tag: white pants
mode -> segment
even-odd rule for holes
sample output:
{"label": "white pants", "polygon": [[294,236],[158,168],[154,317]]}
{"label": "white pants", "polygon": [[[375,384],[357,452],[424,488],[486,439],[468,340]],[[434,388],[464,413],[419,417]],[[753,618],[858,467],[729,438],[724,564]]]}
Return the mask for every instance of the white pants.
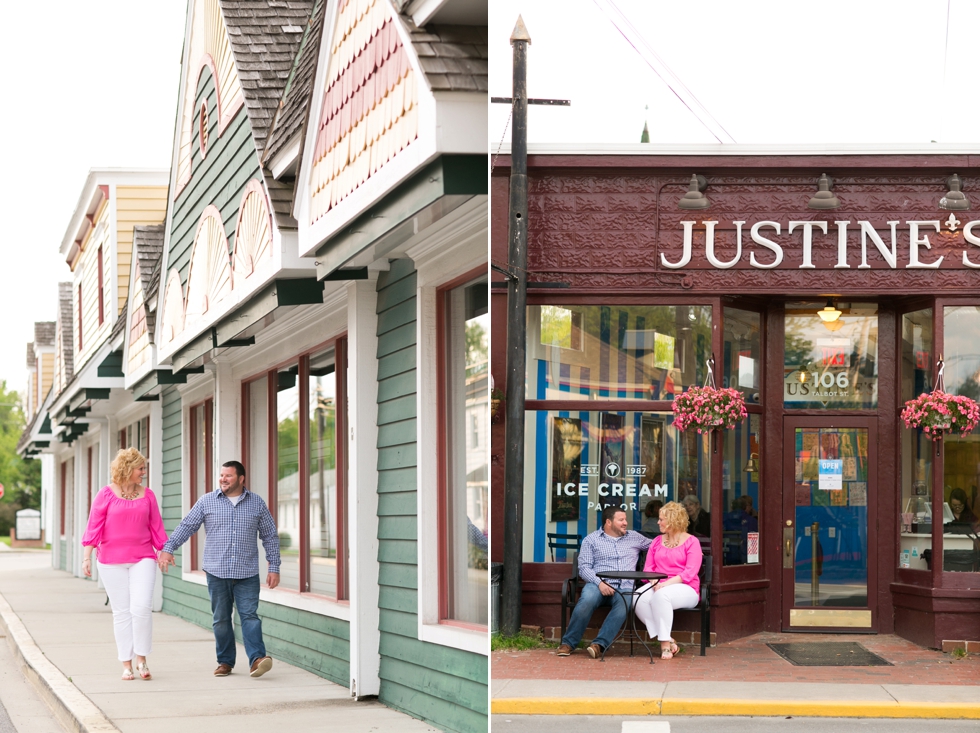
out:
{"label": "white pants", "polygon": [[108,594],[113,614],[114,632],[120,661],[131,661],[135,655],[146,656],[152,652],[152,600],[157,570],[156,560],[145,558],[136,563],[112,564],[98,563],[99,574]]}
{"label": "white pants", "polygon": [[697,607],[699,600],[698,593],[691,587],[683,583],[676,583],[657,590],[649,590],[640,595],[635,607],[635,615],[646,625],[650,639],[656,636],[662,643],[672,639],[671,632],[674,610]]}

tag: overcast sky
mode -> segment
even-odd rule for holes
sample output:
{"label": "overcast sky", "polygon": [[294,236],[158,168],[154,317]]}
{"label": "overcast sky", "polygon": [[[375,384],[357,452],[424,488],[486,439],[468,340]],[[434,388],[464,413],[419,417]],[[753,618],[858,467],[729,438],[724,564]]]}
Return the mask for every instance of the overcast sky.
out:
{"label": "overcast sky", "polygon": [[5,69],[0,115],[0,134],[5,141],[0,193],[7,232],[0,245],[0,329],[5,347],[0,352],[0,379],[21,392],[26,388],[26,344],[33,340],[33,322],[56,319],[57,282],[71,280],[71,272],[58,250],[90,167],[169,167],[176,111],[186,0],[155,0],[151,2],[128,0],[56,0],[44,3],[7,3],[4,7],[5,42],[0,47],[0,64]]}
{"label": "overcast sky", "polygon": [[[980,96],[975,90],[970,30],[980,27],[980,3],[969,0],[868,0],[816,3],[710,0],[693,3],[641,0],[615,0],[618,7],[644,39],[738,143],[784,143],[979,142]],[[45,4],[42,19],[33,3],[14,3],[5,8],[6,43],[0,49],[0,60],[6,70],[0,128],[6,141],[4,175],[0,177],[8,231],[2,243],[3,267],[0,271],[0,329],[7,347],[0,352],[0,379],[20,391],[26,383],[26,345],[33,337],[33,321],[56,319],[57,282],[72,277],[58,250],[89,167],[169,167],[176,107],[186,1],[58,0]],[[529,95],[572,99],[571,108],[531,108],[528,138],[533,142],[637,142],[646,120],[654,143],[710,143],[716,140],[680,103],[592,0],[492,0],[490,15],[490,91],[497,97],[511,94],[511,31],[522,13],[531,37]],[[490,113],[490,149],[495,151],[507,122],[507,107],[493,104]],[[947,4],[951,7],[947,57]]]}
{"label": "overcast sky", "polygon": [[[980,3],[973,0],[823,0],[816,2],[701,0],[697,3],[642,0],[614,0],[638,32],[738,143],[881,143],[980,142],[980,97],[975,90],[975,31],[980,25]],[[717,141],[676,98],[613,25],[595,0],[492,0],[490,27],[490,91],[492,96],[510,96],[512,72],[509,39],[519,13],[523,16],[530,38],[528,96],[571,99],[571,108],[530,108],[529,142],[638,143],[645,119],[649,122],[652,143],[712,143]],[[497,150],[510,110],[504,105],[492,105],[489,129],[491,151]],[[948,5],[951,9],[945,79],[944,74]]]}

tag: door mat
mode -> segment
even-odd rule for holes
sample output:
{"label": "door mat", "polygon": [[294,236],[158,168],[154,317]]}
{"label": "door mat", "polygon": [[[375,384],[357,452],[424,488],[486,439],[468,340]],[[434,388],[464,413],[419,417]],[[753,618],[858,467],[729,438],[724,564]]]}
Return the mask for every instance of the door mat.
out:
{"label": "door mat", "polygon": [[871,652],[857,642],[804,642],[802,643],[771,643],[767,644],[774,652],[794,665],[800,666],[893,666],[891,663]]}

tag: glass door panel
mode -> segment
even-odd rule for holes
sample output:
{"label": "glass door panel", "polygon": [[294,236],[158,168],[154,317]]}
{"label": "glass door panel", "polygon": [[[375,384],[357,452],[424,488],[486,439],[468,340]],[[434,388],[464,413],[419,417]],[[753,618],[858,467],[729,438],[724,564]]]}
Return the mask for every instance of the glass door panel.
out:
{"label": "glass door panel", "polygon": [[867,607],[868,593],[868,502],[869,436],[866,428],[814,427],[798,427],[794,429],[795,463],[795,483],[794,606]]}
{"label": "glass door panel", "polygon": [[876,506],[876,417],[790,417],[784,418],[782,575],[783,627],[788,630],[805,628],[811,630],[841,628],[875,630],[876,621],[868,601],[876,597],[876,574],[877,543],[875,524],[869,521],[868,506]]}

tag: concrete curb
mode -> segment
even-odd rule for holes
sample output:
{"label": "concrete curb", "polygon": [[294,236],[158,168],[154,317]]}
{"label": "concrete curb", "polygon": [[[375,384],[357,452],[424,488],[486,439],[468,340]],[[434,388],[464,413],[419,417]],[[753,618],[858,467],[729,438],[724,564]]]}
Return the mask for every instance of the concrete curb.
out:
{"label": "concrete curb", "polygon": [[628,716],[659,715],[707,716],[760,716],[883,718],[930,719],[980,719],[980,703],[953,703],[857,701],[767,700],[684,698],[505,698],[491,700],[491,714],[534,715],[605,715]]}
{"label": "concrete curb", "polygon": [[78,689],[42,652],[20,619],[0,593],[0,626],[6,631],[10,647],[21,664],[26,676],[31,682],[62,724],[79,733],[121,733],[118,729],[93,702]]}

